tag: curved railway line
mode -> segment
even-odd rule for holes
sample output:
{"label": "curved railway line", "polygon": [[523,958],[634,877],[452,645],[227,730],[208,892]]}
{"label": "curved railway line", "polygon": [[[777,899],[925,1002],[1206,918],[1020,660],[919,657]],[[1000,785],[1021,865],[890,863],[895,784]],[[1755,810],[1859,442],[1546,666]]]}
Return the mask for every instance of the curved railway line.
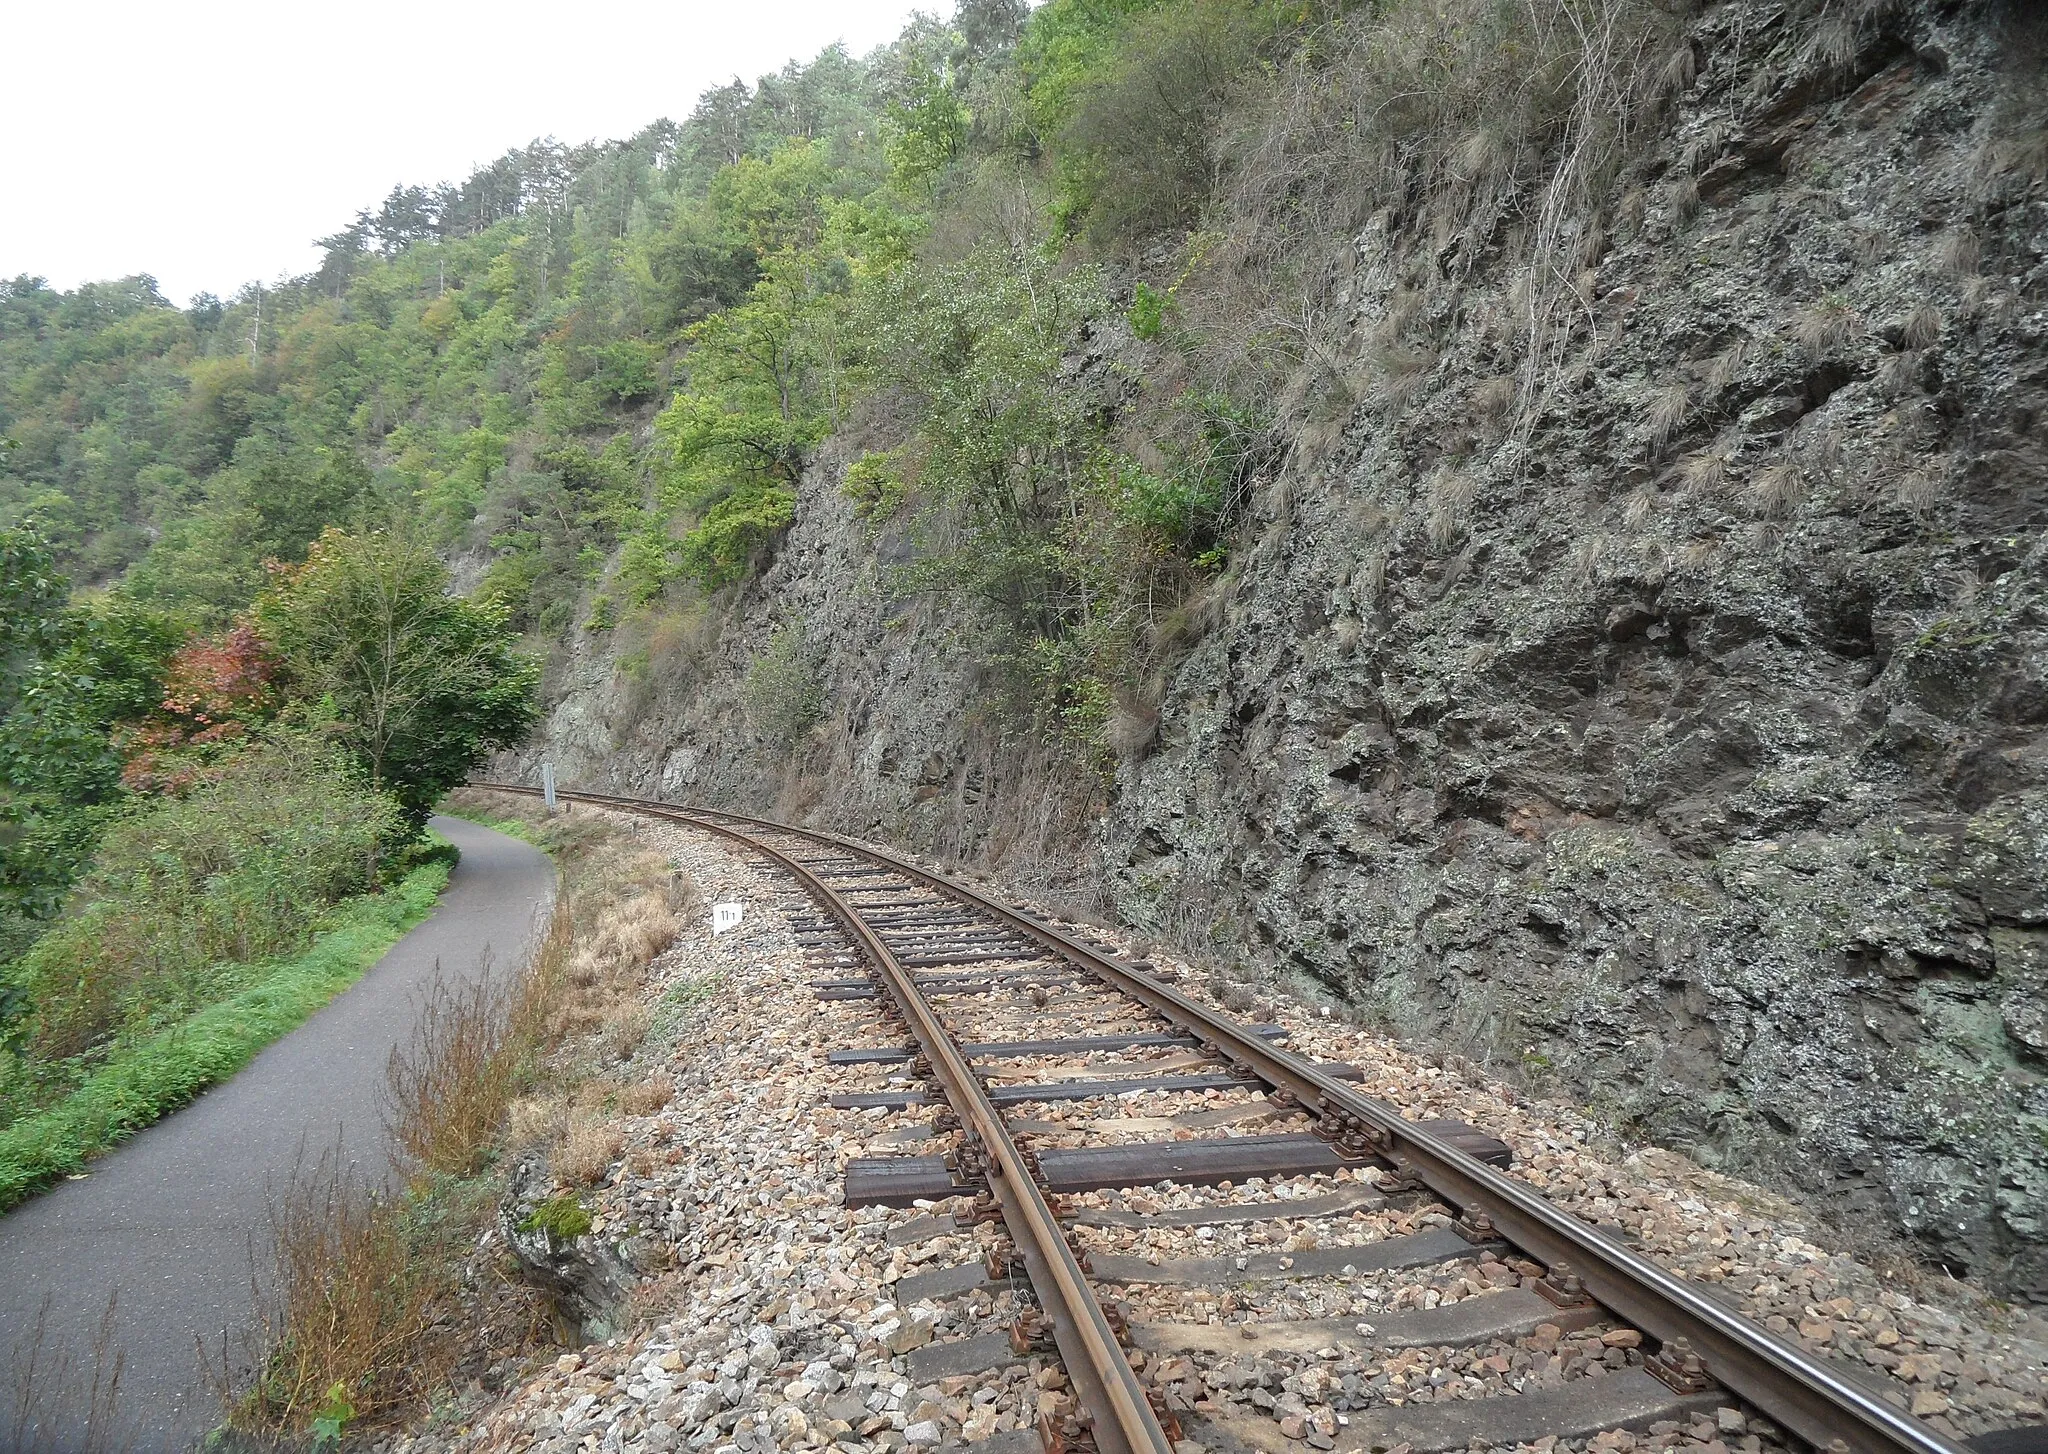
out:
{"label": "curved railway line", "polygon": [[[1075,1412],[1040,1429],[1053,1453],[1170,1454],[1186,1436],[1213,1450],[1431,1451],[1521,1444],[1699,1417],[1739,1401],[1816,1449],[1857,1454],[1957,1454],[1966,1447],[1888,1402],[1881,1389],[1789,1343],[1508,1175],[1506,1146],[1461,1123],[1411,1121],[1347,1083],[1348,1067],[1318,1064],[1277,1044],[1271,1028],[1246,1024],[1187,995],[1145,961],[1120,957],[1074,932],[867,843],[736,814],[603,794],[562,792],[563,799],[670,820],[726,837],[779,866],[817,910],[796,923],[813,961],[836,975],[816,983],[821,998],[872,999],[899,1043],[834,1051],[836,1064],[895,1066],[898,1079],[876,1091],[834,1098],[846,1108],[936,1105],[946,1155],[858,1159],[847,1167],[848,1204],[973,1199],[944,1227],[999,1219],[1039,1305],[1010,1331],[1014,1354],[1052,1342],[1074,1387]],[[1544,1329],[1599,1333],[1600,1372],[1528,1391],[1368,1409],[1331,1428],[1228,1410],[1202,1415],[1139,1372],[1185,1361],[1213,1370],[1237,1358],[1461,1345],[1510,1340]],[[1429,1272],[1450,1264],[1486,1295],[1380,1317],[1222,1324],[1133,1322],[1122,1299],[1134,1285],[1280,1282]],[[1347,1218],[1369,1207],[1442,1206],[1422,1232],[1284,1253],[1167,1260],[1089,1250],[1088,1232],[1181,1229],[1229,1244],[1231,1230],[1268,1218]],[[1226,1133],[1171,1140],[1053,1146],[1087,1124],[1032,1122],[1029,1106],[1145,1093],[1193,1095],[1221,1090],[1256,1101],[1248,1110],[1181,1118]],[[1200,1188],[1206,1203],[1148,1212],[1105,1206],[1084,1194],[1148,1187]],[[1245,1180],[1308,1175],[1325,1184],[1311,1201],[1246,1201]],[[2036,1429],[1980,1440],[1980,1448],[2041,1448]],[[536,789],[478,782],[477,787],[537,796]],[[1279,1122],[1290,1134],[1237,1134]],[[1356,1175],[1377,1165],[1377,1185]]]}

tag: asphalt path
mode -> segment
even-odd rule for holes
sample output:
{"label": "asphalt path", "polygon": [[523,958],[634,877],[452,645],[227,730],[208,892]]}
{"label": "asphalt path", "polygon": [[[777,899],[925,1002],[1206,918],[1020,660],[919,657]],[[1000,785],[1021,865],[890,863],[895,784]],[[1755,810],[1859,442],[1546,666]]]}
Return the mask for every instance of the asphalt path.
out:
{"label": "asphalt path", "polygon": [[[526,843],[459,819],[436,817],[431,824],[462,853],[440,905],[348,990],[254,1058],[238,1075],[93,1163],[84,1179],[67,1181],[0,1218],[0,1348],[12,1347],[8,1381],[0,1384],[0,1445],[14,1442],[12,1383],[21,1373],[40,1319],[44,1377],[68,1379],[68,1388],[44,1386],[39,1405],[61,1404],[64,1410],[38,1430],[33,1449],[84,1450],[94,1334],[114,1297],[114,1341],[124,1357],[116,1416],[120,1437],[90,1443],[148,1454],[186,1450],[218,1422],[221,1406],[200,1363],[201,1342],[245,1376],[257,1305],[251,1277],[268,1273],[272,1199],[297,1168],[340,1146],[342,1158],[369,1175],[382,1175],[386,1143],[381,1100],[389,1052],[408,1040],[422,999],[438,974],[453,980],[517,972],[552,901],[555,879],[550,859]],[[67,1370],[51,1367],[53,1355],[69,1359]]]}

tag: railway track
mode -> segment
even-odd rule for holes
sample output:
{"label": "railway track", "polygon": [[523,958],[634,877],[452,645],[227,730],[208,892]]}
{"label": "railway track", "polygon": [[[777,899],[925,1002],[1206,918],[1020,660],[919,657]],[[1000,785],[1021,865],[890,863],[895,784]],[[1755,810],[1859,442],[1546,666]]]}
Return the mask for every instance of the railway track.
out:
{"label": "railway track", "polygon": [[[1351,1067],[1315,1063],[1285,1048],[1273,1028],[1242,1023],[1179,990],[1169,977],[1062,926],[865,843],[745,816],[603,794],[560,793],[561,798],[692,825],[741,844],[784,870],[813,909],[793,920],[817,969],[820,998],[870,1002],[883,1042],[835,1050],[833,1063],[878,1068],[882,1084],[833,1098],[842,1110],[932,1108],[940,1154],[855,1159],[845,1173],[848,1204],[951,1204],[964,1210],[905,1224],[905,1240],[999,1221],[1009,1244],[929,1284],[934,1296],[1023,1271],[1037,1302],[1008,1333],[919,1351],[925,1373],[968,1372],[1051,1345],[1072,1384],[1074,1408],[1040,1428],[1053,1453],[1170,1454],[1190,1436],[1207,1450],[1435,1451],[1584,1439],[1606,1431],[1714,1427],[1719,1410],[1743,1405],[1813,1448],[1850,1454],[1958,1454],[1965,1447],[1893,1406],[1878,1389],[1785,1341],[1507,1174],[1508,1147],[1461,1123],[1411,1121],[1354,1087]],[[1470,1348],[1466,1389],[1339,1416],[1255,1387],[1247,1400],[1204,1396],[1243,1371],[1336,1381],[1363,1356],[1388,1371],[1418,1348]],[[1269,1252],[1260,1228],[1302,1228]],[[481,782],[478,787],[537,796],[535,789]],[[1166,1113],[1131,1118],[1132,1104]]]}

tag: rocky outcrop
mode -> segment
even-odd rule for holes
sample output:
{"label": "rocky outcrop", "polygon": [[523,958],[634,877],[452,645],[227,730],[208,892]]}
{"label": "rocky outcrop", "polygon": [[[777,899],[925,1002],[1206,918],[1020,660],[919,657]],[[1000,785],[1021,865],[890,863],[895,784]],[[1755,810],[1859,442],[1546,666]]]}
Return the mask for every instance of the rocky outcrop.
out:
{"label": "rocky outcrop", "polygon": [[[562,666],[549,743],[568,780],[769,808],[1036,877],[1088,875],[1132,924],[1319,986],[1404,1028],[1582,1094],[1635,1133],[1794,1182],[1854,1220],[1906,1231],[1935,1259],[2031,1297],[2048,1295],[2048,427],[2048,218],[2037,27],[2017,5],[1892,4],[1826,33],[1766,0],[1731,0],[1690,22],[1690,82],[1585,243],[1570,329],[1553,367],[1526,370],[1510,325],[1526,300],[1503,252],[1455,269],[1433,265],[1426,240],[1370,229],[1359,239],[1337,401],[1304,420],[1208,607],[1215,626],[1170,674],[1153,743],[1123,764],[1109,802],[1020,755],[976,713],[975,635],[938,605],[886,600],[878,571],[905,543],[871,533],[837,492],[830,456],[805,480],[799,524],[768,573],[673,641],[584,642]],[[779,631],[798,624],[816,658],[829,713],[804,747],[786,752],[749,726],[743,674]],[[1374,371],[1392,339],[1427,370],[1388,390]],[[1099,341],[1142,370],[1144,344]]]}
{"label": "rocky outcrop", "polygon": [[[2048,520],[2048,215],[2033,177],[1998,164],[2017,113],[1999,29],[1980,8],[1894,10],[1831,81],[1798,34],[1772,35],[1776,6],[1712,9],[1691,37],[1702,67],[1638,201],[1584,287],[1585,323],[1572,363],[1523,435],[1476,418],[1508,278],[1437,300],[1440,365],[1412,406],[1357,415],[1341,442],[1296,467],[1262,502],[1266,535],[1243,565],[1223,623],[1176,676],[1157,755],[1126,772],[1103,842],[1128,917],[1207,915],[1207,928],[1427,1036],[1447,1035],[1587,1094],[1640,1134],[1730,1160],[1769,1163],[1853,1213],[1906,1228],[1943,1262],[2048,1297],[2048,1092],[2041,1030],[2048,982],[2048,556],[2040,529]],[[1404,286],[1399,244],[1368,236],[1353,297],[1358,337],[1384,330]],[[1459,492],[1472,501],[1452,531],[1428,518]]]}
{"label": "rocky outcrop", "polygon": [[519,1265],[523,1276],[550,1296],[562,1323],[586,1341],[610,1337],[624,1302],[641,1275],[646,1254],[633,1238],[606,1238],[593,1231],[592,1219],[574,1196],[556,1195],[544,1157],[529,1155],[515,1165],[498,1207],[497,1230]]}

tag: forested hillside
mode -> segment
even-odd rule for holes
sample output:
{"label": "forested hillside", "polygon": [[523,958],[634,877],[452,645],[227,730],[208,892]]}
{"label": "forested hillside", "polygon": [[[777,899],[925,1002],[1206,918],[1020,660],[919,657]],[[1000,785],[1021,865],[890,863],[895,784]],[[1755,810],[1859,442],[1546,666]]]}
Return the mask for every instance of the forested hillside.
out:
{"label": "forested hillside", "polygon": [[33,527],[95,602],[219,631],[329,523],[390,530],[437,550],[478,609],[501,611],[547,659],[545,748],[572,781],[795,813],[1039,881],[1261,975],[1295,975],[1402,1028],[1594,1099],[1623,1126],[1778,1176],[2016,1289],[2044,1286],[2048,789],[2041,776],[2047,174],[2039,21],[2028,6],[1931,0],[1393,0],[1369,6],[1170,0],[973,0],[865,58],[828,51],[615,144],[525,147],[458,185],[402,188],[329,239],[316,275],[180,311],[138,279],[61,295],[19,279],[0,297],[0,519]]}
{"label": "forested hillside", "polygon": [[[178,310],[140,277],[60,295],[25,277],[0,293],[0,364],[7,445],[0,520],[32,526],[79,580],[216,625],[251,599],[268,560],[292,561],[325,523],[402,521],[440,546],[518,625],[551,635],[697,596],[742,578],[791,524],[803,462],[834,431],[877,436],[848,483],[877,522],[918,501],[948,503],[987,549],[930,551],[913,587],[955,590],[995,605],[1027,694],[1098,743],[1114,687],[1135,653],[1138,614],[1172,602],[1188,573],[1220,565],[1220,528],[1271,418],[1256,389],[1224,393],[1224,376],[1248,372],[1241,338],[1226,370],[1167,389],[1132,439],[1114,440],[1099,400],[1067,388],[1061,357],[1110,306],[1090,251],[1192,221],[1215,165],[1206,131],[1246,65],[1271,66],[1329,17],[1275,8],[1172,7],[1156,36],[1119,40],[1144,3],[1057,5],[1035,15],[1002,0],[965,6],[950,26],[919,21],[894,45],[861,60],[834,49],[777,75],[707,93],[681,125],[659,122],[627,141],[571,147],[537,141],[454,186],[402,187],[330,239],[317,274]],[[1138,294],[1148,337],[1166,325],[1167,291]],[[1144,177],[1114,175],[1111,156],[1150,158]]]}

